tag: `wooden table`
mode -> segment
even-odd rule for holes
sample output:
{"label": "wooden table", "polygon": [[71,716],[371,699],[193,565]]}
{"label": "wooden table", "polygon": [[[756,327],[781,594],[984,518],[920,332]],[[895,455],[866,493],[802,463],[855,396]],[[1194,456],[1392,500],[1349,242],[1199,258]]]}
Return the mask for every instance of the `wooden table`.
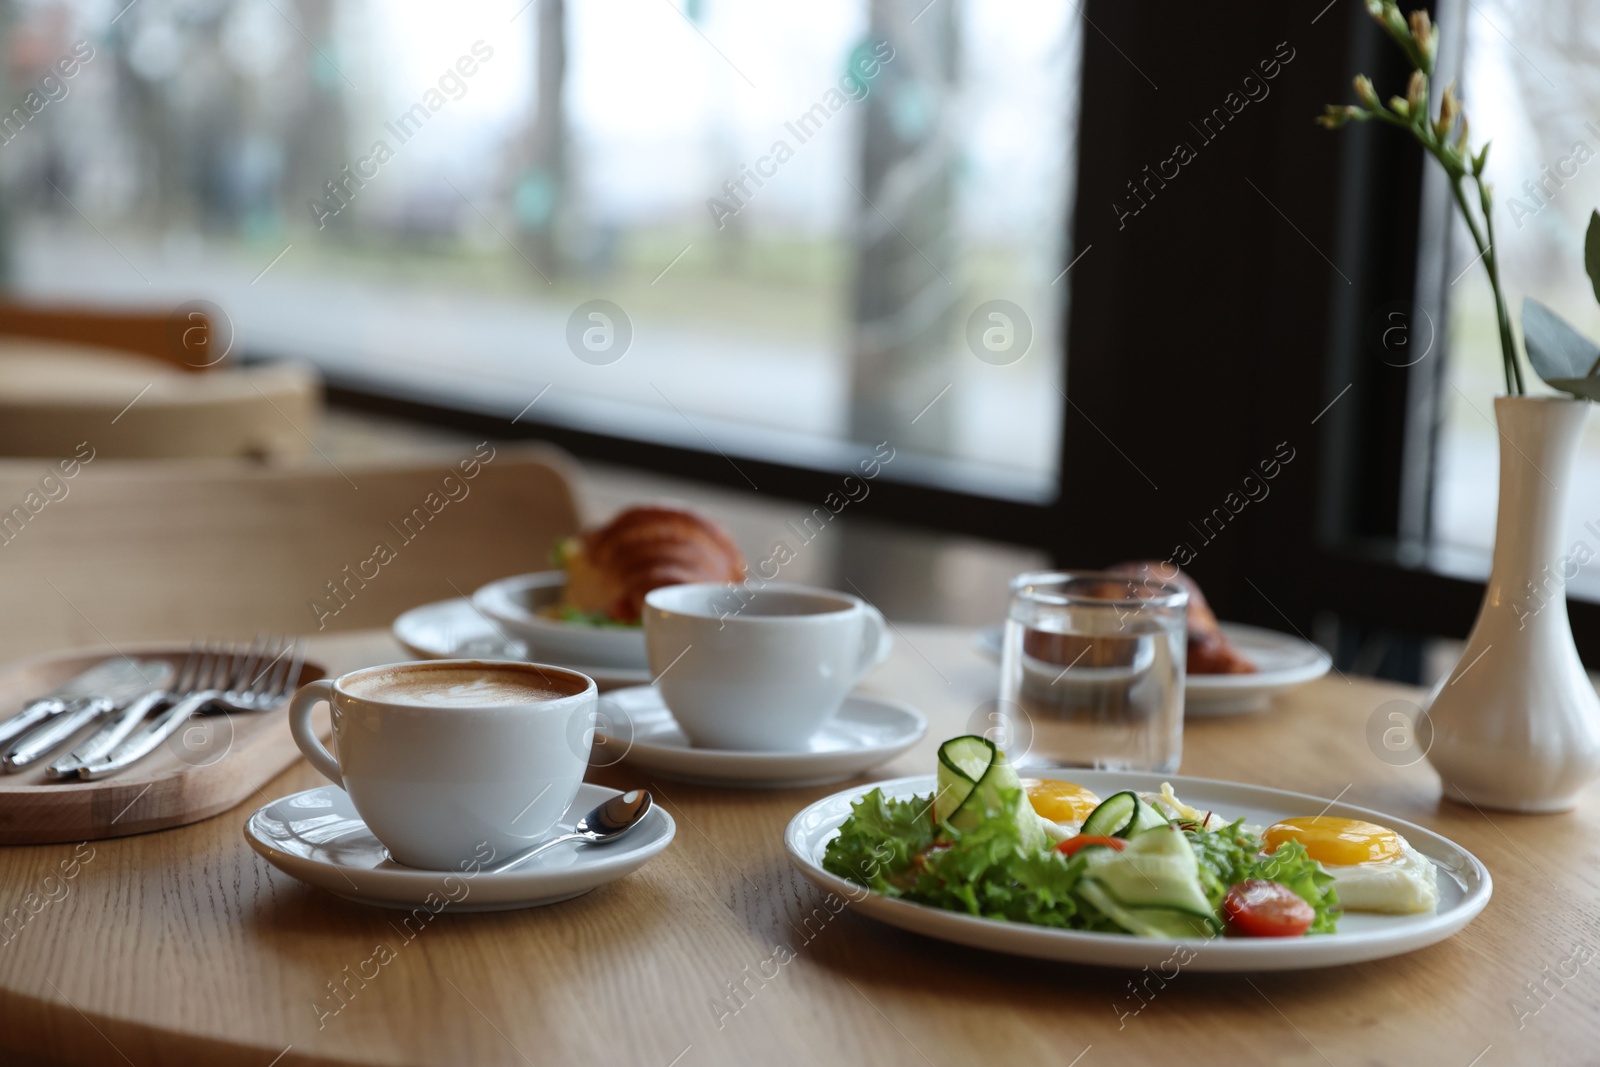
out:
{"label": "wooden table", "polygon": [[[247,847],[240,832],[252,803],[193,827],[94,844],[68,888],[0,947],[0,1057],[5,1063],[180,1064],[670,1065],[867,1063],[893,1065],[1208,1063],[1504,1065],[1600,1062],[1600,955],[1573,954],[1580,945],[1600,952],[1600,796],[1565,816],[1508,816],[1440,802],[1437,778],[1425,764],[1394,768],[1371,754],[1365,733],[1376,708],[1417,691],[1334,675],[1302,689],[1262,716],[1190,722],[1183,771],[1339,797],[1433,827],[1473,850],[1493,871],[1496,895],[1481,918],[1449,942],[1397,959],[1312,972],[1250,976],[1183,973],[1127,1018],[1129,973],[1020,960],[927,940],[850,914],[831,915],[786,860],[780,832],[796,809],[838,787],[762,792],[717,790],[651,780],[620,766],[596,775],[608,785],[647,785],[679,822],[675,843],[635,875],[567,903],[507,914],[443,914],[409,942],[397,932],[394,914],[345,902],[276,872]],[[905,625],[895,653],[869,685],[924,708],[932,724],[927,740],[879,774],[927,773],[938,741],[959,732],[996,687],[996,669],[972,652],[967,632]],[[74,852],[71,845],[0,850],[0,909],[10,910]],[[319,643],[321,656],[343,667],[398,658],[386,635],[365,632]],[[370,982],[348,981],[343,1004],[330,992],[383,944],[394,954]],[[270,784],[260,801],[321,782],[303,763]],[[756,977],[781,946],[794,956],[767,981]]]}

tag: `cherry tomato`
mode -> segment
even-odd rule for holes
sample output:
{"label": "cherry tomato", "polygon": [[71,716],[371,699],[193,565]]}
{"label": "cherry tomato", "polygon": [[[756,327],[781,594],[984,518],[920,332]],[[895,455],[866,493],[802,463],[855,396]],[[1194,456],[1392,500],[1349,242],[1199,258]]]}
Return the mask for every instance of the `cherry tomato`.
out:
{"label": "cherry tomato", "polygon": [[1304,935],[1316,917],[1313,908],[1290,888],[1272,881],[1252,879],[1230,887],[1223,904],[1223,910],[1235,930],[1247,936],[1264,937],[1289,937]]}
{"label": "cherry tomato", "polygon": [[1125,846],[1127,841],[1116,837],[1089,835],[1079,835],[1063,841],[1056,846],[1057,850],[1065,856],[1071,856],[1084,847],[1095,845],[1107,846],[1120,852]]}

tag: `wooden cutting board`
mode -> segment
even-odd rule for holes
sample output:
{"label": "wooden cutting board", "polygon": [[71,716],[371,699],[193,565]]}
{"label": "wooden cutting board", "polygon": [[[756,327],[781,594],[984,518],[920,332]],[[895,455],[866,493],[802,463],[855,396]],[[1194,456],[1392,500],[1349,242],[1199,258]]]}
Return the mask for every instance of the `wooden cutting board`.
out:
{"label": "wooden cutting board", "polygon": [[[301,756],[287,725],[287,701],[272,710],[252,713],[221,713],[197,717],[159,748],[117,776],[93,782],[52,780],[44,772],[49,762],[72,748],[70,743],[26,771],[0,776],[0,845],[74,842],[135,834],[196,822],[227,810],[258,793],[260,788]],[[8,715],[108,656],[106,650],[72,652],[25,660],[0,667],[0,716]],[[124,647],[121,651],[131,657],[166,659],[178,667],[187,651],[168,647]],[[298,684],[327,676],[323,665],[306,661]],[[319,709],[319,734],[328,733],[325,709]]]}

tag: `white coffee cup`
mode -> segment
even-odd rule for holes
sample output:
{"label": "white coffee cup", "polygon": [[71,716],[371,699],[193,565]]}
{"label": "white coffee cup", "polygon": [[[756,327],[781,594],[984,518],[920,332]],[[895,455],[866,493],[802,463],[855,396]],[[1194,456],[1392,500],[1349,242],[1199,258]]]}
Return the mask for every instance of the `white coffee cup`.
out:
{"label": "white coffee cup", "polygon": [[646,595],[643,620],[649,662],[663,699],[690,742],[699,747],[752,751],[799,751],[838,710],[848,692],[889,653],[892,643],[886,621],[875,608],[848,594],[796,585],[768,584],[764,586],[694,583],[659,588]]}
{"label": "white coffee cup", "polygon": [[[294,740],[314,767],[348,793],[359,815],[396,862],[415,868],[454,869],[474,857],[482,862],[485,842],[501,858],[544,839],[574,799],[586,768],[592,739],[597,690],[593,680],[575,671],[545,665],[498,661],[442,660],[373,667],[310,683],[293,697],[289,718]],[[323,746],[310,724],[314,706],[325,700],[331,707],[333,753]]]}

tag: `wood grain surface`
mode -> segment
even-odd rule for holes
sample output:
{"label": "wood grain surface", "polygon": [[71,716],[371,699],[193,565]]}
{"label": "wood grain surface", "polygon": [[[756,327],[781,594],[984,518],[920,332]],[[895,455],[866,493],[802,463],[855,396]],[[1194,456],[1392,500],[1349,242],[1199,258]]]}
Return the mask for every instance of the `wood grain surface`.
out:
{"label": "wood grain surface", "polygon": [[[0,776],[0,844],[74,842],[135,834],[193,823],[235,807],[301,757],[286,728],[287,700],[271,710],[248,713],[219,713],[197,716],[148,756],[116,776],[92,782],[51,780],[45,772],[48,764],[100,726],[97,722],[25,771]],[[8,714],[107,658],[102,650],[38,657],[0,669],[0,715]],[[187,653],[169,646],[124,646],[120,653],[141,660],[166,660],[176,676]],[[325,675],[321,664],[305,663],[299,675],[300,686]],[[321,709],[323,733],[327,732],[325,709]]]}
{"label": "wood grain surface", "polygon": [[[1572,814],[1518,817],[1440,801],[1437,777],[1422,763],[1398,767],[1375,754],[1368,728],[1419,691],[1333,675],[1298,691],[1259,716],[1191,722],[1182,772],[1335,796],[1427,825],[1470,848],[1492,869],[1496,894],[1481,917],[1452,940],[1398,959],[1308,972],[1253,976],[1185,973],[1132,999],[1137,973],[1028,961],[940,943],[831,909],[786,861],[780,831],[799,807],[839,787],[741,792],[652,781],[622,765],[594,775],[605,784],[650,787],[679,823],[674,845],[634,875],[569,902],[515,913],[442,914],[408,938],[391,913],[345,902],[280,874],[246,847],[240,828],[255,804],[321,782],[303,763],[261,789],[255,802],[191,827],[82,845],[0,849],[0,1043],[6,1063],[159,1064],[627,1065],[870,1064],[951,1067],[988,1063],[1075,1065],[1251,1063],[1475,1067],[1600,1061],[1600,815],[1593,792]],[[896,650],[867,687],[924,708],[932,723],[925,742],[872,777],[927,772],[938,741],[959,732],[995,693],[996,669],[972,651],[969,632],[902,625]],[[334,670],[395,657],[384,634],[327,636],[312,647]]]}

